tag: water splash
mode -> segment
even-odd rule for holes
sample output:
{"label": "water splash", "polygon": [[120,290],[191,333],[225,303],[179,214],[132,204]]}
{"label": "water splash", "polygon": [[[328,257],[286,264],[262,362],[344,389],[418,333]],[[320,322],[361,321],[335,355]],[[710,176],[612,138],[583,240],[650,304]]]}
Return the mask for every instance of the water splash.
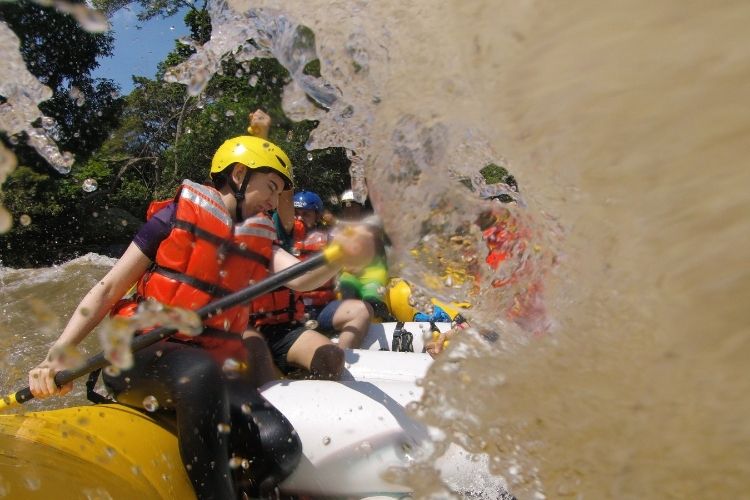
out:
{"label": "water splash", "polygon": [[[0,143],[0,187],[4,183],[8,175],[14,171],[17,164],[16,156],[9,150],[5,146],[1,141]],[[0,234],[6,233],[8,231],[12,228],[12,216],[4,206],[0,203]]]}
{"label": "water splash", "polygon": [[20,40],[4,22],[0,22],[0,56],[0,72],[5,75],[12,75],[12,78],[3,78],[0,82],[0,94],[6,98],[0,106],[0,128],[10,136],[15,136],[22,133],[26,134],[28,143],[54,168],[64,174],[69,172],[74,160],[73,155],[68,152],[61,153],[47,130],[30,125],[43,116],[37,105],[52,97],[52,90],[38,81],[27,69],[20,53]]}
{"label": "water splash", "polygon": [[85,192],[90,193],[96,191],[98,187],[98,183],[95,179],[91,178],[88,178],[83,181],[82,186],[82,190]]}
{"label": "water splash", "polygon": [[33,0],[38,4],[44,6],[52,6],[59,12],[71,15],[78,22],[82,29],[92,33],[98,33],[110,30],[110,25],[105,14],[98,10],[92,8],[85,4],[74,3],[61,0]]}
{"label": "water splash", "polygon": [[[60,152],[55,143],[57,130],[53,119],[43,115],[39,109],[38,104],[52,97],[52,90],[38,81],[27,69],[20,53],[20,41],[5,22],[0,22],[0,71],[4,76],[0,83],[0,94],[5,100],[0,106],[0,128],[12,138],[22,133],[26,133],[28,143],[54,168],[63,174],[68,174],[75,159],[70,152]],[[69,14],[76,19],[83,29],[92,33],[108,31],[110,27],[104,14],[81,3],[73,3],[60,0],[36,0],[39,5],[54,7],[60,12]],[[0,187],[16,165],[15,156],[0,142]],[[0,235],[11,229],[7,210],[0,203]],[[31,126],[40,117],[42,125],[42,129]],[[82,95],[77,101],[79,106],[83,104]]]}
{"label": "water splash", "polygon": [[155,396],[151,395],[147,395],[144,399],[142,403],[144,408],[149,412],[153,412],[157,411],[160,407],[158,400]]}
{"label": "water splash", "polygon": [[[272,9],[247,8],[236,12],[220,1],[211,11],[213,31],[211,40],[186,62],[172,70],[167,79],[185,83],[191,93],[200,93],[224,57],[231,55],[243,62],[254,57],[276,57],[289,71],[291,78],[284,91],[284,111],[294,119],[310,118],[320,122],[307,143],[308,150],[338,145],[346,148],[351,164],[352,187],[356,198],[363,202],[370,193],[375,207],[384,218],[394,249],[389,258],[394,274],[405,277],[434,296],[449,300],[470,300],[476,304],[471,313],[480,327],[489,332],[487,338],[494,332],[545,331],[550,325],[540,301],[538,282],[554,260],[555,251],[546,239],[545,230],[520,196],[508,195],[517,202],[501,209],[480,199],[490,188],[475,180],[479,170],[490,163],[507,164],[493,149],[486,137],[472,126],[456,130],[450,115],[440,119],[427,119],[417,114],[402,114],[387,127],[378,119],[388,75],[389,43],[395,42],[387,31],[373,33],[355,22],[347,23],[346,28],[321,38],[318,30],[315,48],[310,35],[291,15]],[[496,222],[506,232],[508,218],[523,229],[524,236],[503,247],[491,249],[486,231]],[[322,79],[302,73],[306,64],[319,58]],[[492,253],[503,255],[492,268],[484,262]],[[461,178],[472,178],[476,194],[461,185]],[[378,189],[368,189],[365,174]]]}
{"label": "water splash", "polygon": [[133,357],[130,344],[136,331],[148,329],[158,326],[175,329],[184,335],[197,336],[202,332],[203,327],[201,319],[194,311],[177,307],[170,307],[153,300],[146,300],[139,304],[135,314],[129,317],[117,316],[108,319],[103,322],[99,331],[99,336],[105,358],[115,367],[125,371],[133,366]]}
{"label": "water splash", "polygon": [[[453,408],[467,408],[466,438],[450,436],[480,454],[482,441],[494,440],[487,452],[506,464],[495,471],[517,471],[516,493],[529,498],[545,498],[575,490],[577,496],[684,496],[719,487],[728,498],[746,490],[748,463],[740,451],[749,434],[738,426],[735,412],[716,398],[727,389],[708,387],[701,378],[710,373],[740,394],[746,392],[738,357],[718,353],[704,335],[747,354],[738,299],[748,294],[738,283],[747,273],[727,274],[725,266],[741,264],[736,220],[747,202],[738,203],[738,164],[748,123],[736,103],[746,102],[747,36],[742,28],[750,14],[745,3],[732,0],[713,10],[698,4],[637,2],[626,7],[589,1],[562,13],[555,2],[455,1],[433,4],[389,2],[301,2],[288,5],[286,17],[301,20],[315,32],[322,76],[342,93],[313,134],[307,147],[343,146],[356,153],[367,176],[372,203],[385,220],[400,272],[448,297],[469,287],[468,280],[456,290],[440,277],[448,267],[439,253],[452,239],[485,225],[476,217],[494,208],[457,184],[457,177],[472,178],[483,165],[501,162],[497,150],[510,159],[526,205],[509,204],[511,215],[533,232],[513,248],[516,257],[492,270],[480,266],[480,291],[473,310],[482,343],[465,362],[469,386],[449,374],[440,379],[445,402],[424,409],[423,418],[450,429]],[[559,329],[553,337],[528,338],[520,330],[530,326],[498,317],[497,312],[521,303],[536,311],[538,304],[514,282],[502,293],[486,284],[507,280],[515,266],[529,284],[542,278]],[[485,371],[499,365],[508,382],[493,392],[484,382]],[[418,246],[429,247],[420,228],[430,226],[439,242],[421,257],[410,254]],[[469,239],[479,261],[491,255],[486,241],[473,234]],[[710,179],[720,190],[704,188],[706,164],[722,171]],[[653,421],[679,422],[673,433],[656,432]],[[674,395],[688,392],[706,404],[697,409]],[[706,303],[727,315],[701,313]],[[250,9],[247,0],[232,2],[238,11]],[[259,0],[252,5],[256,10],[274,2]],[[649,465],[669,462],[669,471]],[[721,456],[708,450],[732,450]]]}

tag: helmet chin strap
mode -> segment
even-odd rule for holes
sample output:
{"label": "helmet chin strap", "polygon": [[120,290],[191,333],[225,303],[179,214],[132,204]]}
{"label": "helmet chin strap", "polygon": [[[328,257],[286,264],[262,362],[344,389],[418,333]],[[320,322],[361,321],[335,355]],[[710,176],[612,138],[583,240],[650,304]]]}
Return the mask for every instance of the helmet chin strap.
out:
{"label": "helmet chin strap", "polygon": [[245,191],[249,182],[251,175],[250,171],[246,167],[244,176],[241,185],[238,187],[230,175],[229,178],[229,185],[234,192],[234,196],[236,200],[236,221],[240,223],[243,219],[242,214],[242,205],[245,198]]}

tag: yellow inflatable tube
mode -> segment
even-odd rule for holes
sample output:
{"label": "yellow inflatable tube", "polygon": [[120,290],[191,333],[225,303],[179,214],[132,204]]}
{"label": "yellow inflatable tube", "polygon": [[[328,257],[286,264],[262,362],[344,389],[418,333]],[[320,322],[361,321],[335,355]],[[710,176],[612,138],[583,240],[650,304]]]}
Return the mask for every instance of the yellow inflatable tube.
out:
{"label": "yellow inflatable tube", "polygon": [[[414,315],[418,312],[411,299],[411,288],[407,282],[399,278],[395,278],[391,280],[387,293],[385,295],[385,301],[392,315],[399,321],[408,322],[413,321]],[[452,319],[463,310],[471,307],[471,304],[467,302],[453,302],[447,303],[432,297],[431,303],[435,306],[442,308]]]}

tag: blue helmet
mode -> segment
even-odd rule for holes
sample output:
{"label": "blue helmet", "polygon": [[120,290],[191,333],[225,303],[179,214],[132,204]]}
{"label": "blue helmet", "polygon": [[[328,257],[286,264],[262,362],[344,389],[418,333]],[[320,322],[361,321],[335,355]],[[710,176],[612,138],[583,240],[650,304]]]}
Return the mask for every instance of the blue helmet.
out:
{"label": "blue helmet", "polygon": [[314,210],[319,213],[322,213],[323,209],[323,203],[320,197],[316,193],[309,191],[302,191],[295,194],[293,198],[293,204],[295,209],[310,210]]}

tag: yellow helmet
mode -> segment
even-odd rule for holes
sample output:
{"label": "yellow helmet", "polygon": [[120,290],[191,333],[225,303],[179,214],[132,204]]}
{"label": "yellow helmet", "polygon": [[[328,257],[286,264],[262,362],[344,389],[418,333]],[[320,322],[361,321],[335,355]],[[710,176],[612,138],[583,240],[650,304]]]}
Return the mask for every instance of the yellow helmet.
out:
{"label": "yellow helmet", "polygon": [[218,148],[212,160],[210,172],[212,176],[224,170],[235,163],[239,163],[251,169],[267,167],[273,169],[281,175],[285,182],[285,189],[293,187],[292,164],[285,152],[270,141],[252,136],[239,136],[227,140]]}

